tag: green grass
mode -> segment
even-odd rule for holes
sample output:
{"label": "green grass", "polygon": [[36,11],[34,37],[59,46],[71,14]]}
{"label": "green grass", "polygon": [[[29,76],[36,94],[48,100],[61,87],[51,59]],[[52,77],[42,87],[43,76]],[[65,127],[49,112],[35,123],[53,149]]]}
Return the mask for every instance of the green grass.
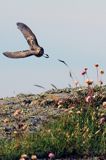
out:
{"label": "green grass", "polygon": [[18,158],[21,154],[25,153],[29,155],[33,154],[37,154],[39,158],[40,157],[47,157],[47,153],[51,151],[55,153],[56,157],[66,157],[74,154],[80,156],[86,155],[91,156],[105,155],[106,153],[106,123],[100,125],[99,121],[101,116],[102,111],[101,110],[101,106],[96,106],[89,104],[85,106],[79,105],[73,109],[67,109],[62,115],[51,122],[45,125],[42,130],[32,135],[21,135],[10,141],[8,140],[4,140],[0,141],[0,152],[1,158],[3,155],[3,160],[14,160]]}

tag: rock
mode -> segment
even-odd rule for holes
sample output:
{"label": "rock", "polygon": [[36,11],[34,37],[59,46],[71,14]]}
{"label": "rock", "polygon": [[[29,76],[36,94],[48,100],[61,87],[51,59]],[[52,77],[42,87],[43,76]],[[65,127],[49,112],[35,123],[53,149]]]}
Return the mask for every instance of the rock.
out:
{"label": "rock", "polygon": [[[41,129],[44,124],[53,119],[59,116],[63,113],[69,112],[67,113],[72,114],[73,114],[74,110],[79,103],[81,99],[85,101],[85,97],[87,96],[87,88],[83,87],[78,87],[73,89],[71,88],[60,89],[54,90],[50,90],[44,93],[38,94],[37,95],[31,94],[26,95],[22,94],[20,94],[15,97],[6,98],[0,99],[0,115],[1,119],[0,128],[0,138],[6,137],[6,134],[10,134],[18,131],[19,130],[23,132],[27,130],[27,133],[31,133],[36,132],[36,131]],[[105,122],[105,114],[103,111],[105,110],[105,106],[106,92],[106,87],[102,87],[102,92],[100,93],[98,88],[94,89],[94,96],[93,101],[96,107],[97,106],[101,105],[101,114],[104,113],[104,114],[99,117],[100,124],[104,124]],[[78,111],[77,114],[81,114]]]}

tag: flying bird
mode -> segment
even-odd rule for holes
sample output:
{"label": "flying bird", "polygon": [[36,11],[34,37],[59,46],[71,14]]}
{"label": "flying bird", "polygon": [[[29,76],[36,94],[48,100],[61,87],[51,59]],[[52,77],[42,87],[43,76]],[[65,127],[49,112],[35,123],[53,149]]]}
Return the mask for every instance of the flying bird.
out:
{"label": "flying bird", "polygon": [[27,41],[27,42],[29,45],[30,49],[28,50],[19,51],[13,52],[6,52],[2,53],[7,57],[12,58],[23,58],[28,57],[33,55],[37,57],[45,56],[43,57],[48,58],[50,57],[48,55],[44,53],[44,49],[39,45],[36,37],[29,27],[25,24],[23,23],[19,23],[18,21],[17,26],[18,28],[22,33]]}

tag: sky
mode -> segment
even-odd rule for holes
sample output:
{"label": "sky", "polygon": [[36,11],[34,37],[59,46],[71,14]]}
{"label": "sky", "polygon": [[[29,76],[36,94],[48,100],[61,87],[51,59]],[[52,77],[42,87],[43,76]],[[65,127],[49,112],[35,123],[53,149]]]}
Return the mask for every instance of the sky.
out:
{"label": "sky", "polygon": [[[0,97],[6,97],[15,96],[16,94],[23,93],[27,94],[32,93],[36,94],[41,92],[52,88],[50,83],[52,83],[58,88],[62,88],[67,87],[70,83],[72,86],[72,81],[69,76],[69,72],[68,68],[56,59],[62,59],[68,63],[73,74],[78,81],[83,81],[83,77],[81,76],[81,72],[85,66],[88,68],[88,72],[90,79],[96,80],[96,70],[94,64],[98,63],[102,69],[106,72],[106,11],[106,1],[104,0],[66,0],[52,0],[54,1],[46,0],[17,0],[0,0],[0,54]],[[17,29],[16,22],[21,22],[27,24],[31,29],[36,36],[40,45],[44,48],[46,54],[50,56],[49,60],[43,57],[39,58],[33,56],[23,59],[10,59],[6,57],[2,54],[3,52],[10,51],[25,50],[29,48],[29,47],[21,32]],[[34,84],[38,84],[43,86],[47,89],[44,90],[40,88],[35,87]],[[105,73],[102,79],[105,83],[106,78]]]}

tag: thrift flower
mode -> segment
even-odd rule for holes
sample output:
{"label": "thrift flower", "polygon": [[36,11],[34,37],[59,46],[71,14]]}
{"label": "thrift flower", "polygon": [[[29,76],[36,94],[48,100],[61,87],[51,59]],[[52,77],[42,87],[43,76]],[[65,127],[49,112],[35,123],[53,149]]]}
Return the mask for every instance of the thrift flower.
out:
{"label": "thrift flower", "polygon": [[91,102],[92,96],[87,96],[86,98],[85,96],[85,100],[87,103]]}
{"label": "thrift flower", "polygon": [[37,160],[37,156],[36,155],[32,155],[31,158],[31,160]]}
{"label": "thrift flower", "polygon": [[104,74],[104,70],[100,70],[100,74]]}
{"label": "thrift flower", "polygon": [[22,110],[18,109],[13,113],[14,117],[19,115],[21,112],[21,111]]}
{"label": "thrift flower", "polygon": [[81,74],[81,75],[85,75],[86,73],[86,71],[82,71]]}
{"label": "thrift flower", "polygon": [[97,68],[99,67],[99,64],[97,64],[93,65]]}
{"label": "thrift flower", "polygon": [[54,153],[50,152],[48,155],[48,158],[52,159],[56,158],[55,157]]}
{"label": "thrift flower", "polygon": [[106,108],[106,102],[103,102],[102,106],[105,108]]}
{"label": "thrift flower", "polygon": [[93,84],[93,80],[87,79],[85,82],[88,86]]}

